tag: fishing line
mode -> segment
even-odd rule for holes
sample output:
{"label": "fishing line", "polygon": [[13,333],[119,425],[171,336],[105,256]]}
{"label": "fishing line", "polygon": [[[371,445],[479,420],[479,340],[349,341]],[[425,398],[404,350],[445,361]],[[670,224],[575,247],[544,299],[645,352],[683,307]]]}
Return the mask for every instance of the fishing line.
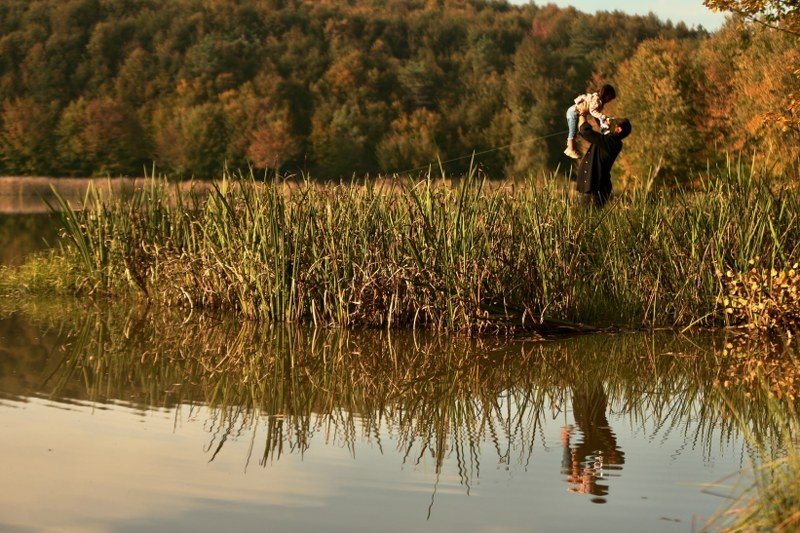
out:
{"label": "fishing line", "polygon": [[396,175],[405,174],[427,169],[437,163],[441,167],[447,164],[469,158],[474,158],[478,156],[524,144],[557,136],[566,134],[569,130],[565,130],[551,134],[530,138],[505,145],[491,148],[485,150],[464,155],[443,161],[432,161],[425,165],[405,170],[393,171],[387,173],[387,175]]}

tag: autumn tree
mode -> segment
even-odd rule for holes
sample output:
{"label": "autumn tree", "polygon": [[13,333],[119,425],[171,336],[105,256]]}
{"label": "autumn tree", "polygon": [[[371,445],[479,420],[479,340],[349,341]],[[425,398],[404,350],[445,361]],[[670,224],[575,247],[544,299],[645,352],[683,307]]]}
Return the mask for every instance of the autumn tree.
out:
{"label": "autumn tree", "polygon": [[[151,53],[140,47],[135,47],[121,64],[114,82],[114,90],[118,99],[133,107],[140,108],[154,101],[162,88],[159,83],[155,81],[158,77],[158,65]],[[143,83],[142,80],[151,80],[147,83]]]}
{"label": "autumn tree", "polygon": [[459,77],[462,87],[458,98],[449,98],[440,104],[440,116],[444,118],[439,137],[441,141],[444,134],[449,133],[448,144],[454,147],[458,155],[479,153],[475,161],[466,157],[451,164],[451,172],[467,172],[469,164],[476,164],[493,176],[503,175],[510,160],[509,151],[494,149],[508,144],[512,132],[510,115],[507,104],[508,79],[504,72],[504,67],[508,60],[500,42],[485,35],[473,35],[471,44],[464,52],[460,64]]}
{"label": "autumn tree", "polygon": [[511,169],[514,174],[526,174],[532,172],[537,172],[546,167],[549,158],[546,140],[541,138],[548,135],[555,124],[550,118],[557,107],[555,96],[555,81],[550,77],[546,63],[546,51],[538,39],[530,38],[522,43],[515,56],[515,64],[509,80],[509,107],[511,115],[511,138],[513,162]]}
{"label": "autumn tree", "polygon": [[412,168],[420,168],[430,164],[435,167],[437,159],[443,156],[437,143],[437,134],[442,122],[440,116],[434,112],[423,108],[416,110],[409,115],[402,115],[391,123],[389,133],[385,135],[377,147],[377,156],[382,168],[389,172],[403,171]]}
{"label": "autumn tree", "polygon": [[294,158],[298,155],[301,145],[299,139],[293,135],[291,126],[285,114],[281,116],[274,116],[263,125],[250,132],[249,137],[250,141],[247,147],[246,155],[248,160],[258,169],[270,169],[279,171],[287,160]]}
{"label": "autumn tree", "polygon": [[158,110],[154,122],[156,126],[155,144],[156,162],[169,168],[178,174],[186,177],[207,178],[218,177],[226,161],[230,128],[223,109],[219,103],[205,103],[194,106],[182,106]]}
{"label": "autumn tree", "polygon": [[[139,160],[156,161],[165,170],[184,175],[217,175],[223,167],[278,166],[288,171],[303,167],[319,177],[384,172],[390,162],[407,168],[435,151],[445,159],[515,143],[513,151],[491,150],[478,162],[499,178],[509,166],[523,172],[557,165],[563,138],[527,143],[528,139],[563,129],[563,113],[571,99],[598,79],[608,79],[643,39],[659,36],[689,41],[703,35],[648,17],[629,16],[619,12],[588,15],[572,9],[481,0],[355,0],[347,1],[253,0],[37,0],[0,2],[0,104],[5,122],[1,145],[4,172],[69,174],[73,173],[138,172]],[[446,169],[457,174],[467,168],[459,160]]]}
{"label": "autumn tree", "polygon": [[696,122],[701,113],[697,92],[700,74],[693,60],[692,49],[685,43],[674,40],[656,39],[641,44],[632,58],[620,66],[615,84],[618,96],[618,115],[628,118],[633,126],[633,133],[628,140],[621,156],[621,164],[628,175],[639,180],[660,177],[671,180],[688,181],[693,164],[699,163],[695,158],[702,145],[702,139],[697,135]]}
{"label": "autumn tree", "polygon": [[4,172],[8,174],[31,175],[47,174],[57,168],[54,130],[58,115],[58,105],[53,102],[39,102],[29,96],[5,101],[2,105],[0,140],[0,162]]}
{"label": "autumn tree", "polygon": [[[758,25],[787,34],[794,38],[792,46],[796,48],[800,47],[800,3],[796,0],[703,0],[706,6],[717,11],[722,10],[732,12],[742,16]],[[779,123],[784,131],[800,132],[800,70],[800,62],[794,56],[790,62],[780,65],[791,69],[791,88],[785,95],[783,104],[780,109],[765,114],[764,118]]]}
{"label": "autumn tree", "polygon": [[309,136],[311,151],[317,166],[316,175],[328,178],[348,177],[375,169],[375,159],[374,144],[379,137],[377,130],[381,124],[371,119],[371,115],[382,113],[381,104],[366,105],[353,101],[349,101],[335,107],[319,106],[312,120],[312,130]]}
{"label": "autumn tree", "polygon": [[309,139],[318,174],[327,177],[338,177],[377,170],[375,151],[375,146],[382,135],[389,111],[387,103],[383,101],[373,81],[378,74],[369,59],[361,50],[343,50],[312,89],[315,97],[315,108]]}
{"label": "autumn tree", "polygon": [[63,111],[57,128],[59,156],[70,173],[85,175],[95,174],[128,175],[138,173],[147,162],[148,147],[144,132],[133,112],[123,104],[108,98],[100,98],[87,101],[81,98],[72,103]]}
{"label": "autumn tree", "polygon": [[795,0],[703,0],[704,5],[716,11],[728,11],[745,17],[761,25],[782,30],[800,36],[800,4]]}
{"label": "autumn tree", "polygon": [[705,103],[698,129],[707,140],[705,144],[712,148],[705,155],[712,160],[715,154],[742,151],[771,167],[771,171],[780,174],[796,165],[800,156],[794,147],[800,146],[800,130],[787,126],[785,120],[793,110],[786,107],[786,96],[799,86],[794,67],[800,63],[800,48],[796,47],[796,39],[789,34],[776,32],[732,18],[713,37],[702,44],[698,57],[705,79],[700,91]]}

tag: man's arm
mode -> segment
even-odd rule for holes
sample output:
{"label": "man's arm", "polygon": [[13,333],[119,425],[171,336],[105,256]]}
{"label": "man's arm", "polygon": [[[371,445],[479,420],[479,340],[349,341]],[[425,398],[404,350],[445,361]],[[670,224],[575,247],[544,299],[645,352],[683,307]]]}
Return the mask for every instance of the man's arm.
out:
{"label": "man's arm", "polygon": [[580,125],[579,131],[582,137],[588,141],[593,144],[598,144],[605,145],[605,136],[593,130],[590,124],[586,121]]}

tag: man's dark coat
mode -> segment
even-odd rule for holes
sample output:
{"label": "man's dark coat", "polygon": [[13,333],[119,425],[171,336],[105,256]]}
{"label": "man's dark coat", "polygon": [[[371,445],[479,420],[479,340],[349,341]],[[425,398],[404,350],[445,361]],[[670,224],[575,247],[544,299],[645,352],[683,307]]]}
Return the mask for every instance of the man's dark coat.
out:
{"label": "man's dark coat", "polygon": [[593,130],[587,121],[580,126],[580,135],[589,142],[591,146],[580,161],[577,173],[577,190],[582,193],[591,193],[606,197],[611,193],[612,187],[610,170],[613,164],[621,150],[623,144],[621,139],[613,134],[604,135]]}

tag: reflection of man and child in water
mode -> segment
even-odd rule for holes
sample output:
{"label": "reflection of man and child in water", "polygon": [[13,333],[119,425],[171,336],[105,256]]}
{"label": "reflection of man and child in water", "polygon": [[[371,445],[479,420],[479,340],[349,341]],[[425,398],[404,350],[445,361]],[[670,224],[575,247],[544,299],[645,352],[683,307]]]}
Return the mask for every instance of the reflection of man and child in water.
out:
{"label": "reflection of man and child in water", "polygon": [[[600,381],[577,383],[572,390],[572,403],[574,420],[580,435],[576,435],[573,426],[562,427],[561,438],[563,448],[562,469],[571,492],[593,495],[592,503],[605,503],[609,489],[606,479],[613,471],[621,470],[624,460],[624,454],[617,446],[616,439],[606,418],[607,396]],[[573,439],[580,439],[577,443],[573,443]]]}

